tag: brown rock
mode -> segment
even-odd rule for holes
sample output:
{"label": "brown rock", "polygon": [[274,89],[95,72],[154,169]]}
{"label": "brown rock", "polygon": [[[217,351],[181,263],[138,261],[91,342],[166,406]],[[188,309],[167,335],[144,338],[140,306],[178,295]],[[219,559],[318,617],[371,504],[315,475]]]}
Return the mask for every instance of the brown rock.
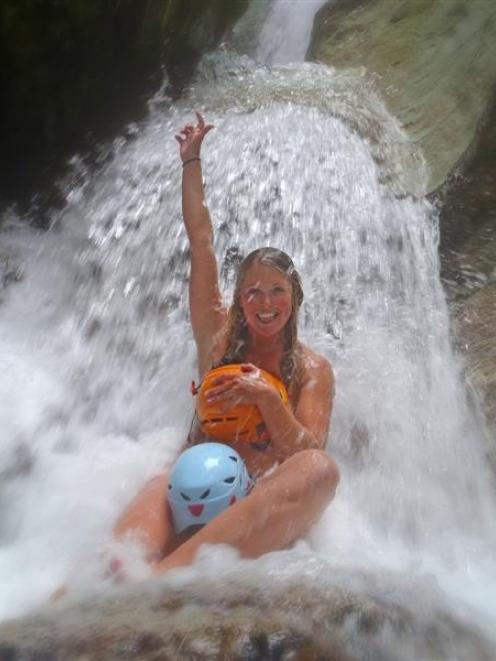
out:
{"label": "brown rock", "polygon": [[[393,575],[372,576],[357,571],[339,572],[309,555],[306,576],[264,574],[263,567],[256,571],[249,562],[250,578],[244,576],[242,562],[237,571],[225,572],[218,579],[197,577],[196,581],[173,587],[166,582],[145,584],[140,592],[120,591],[105,599],[95,599],[79,604],[64,604],[37,615],[0,625],[0,659],[23,661],[38,658],[60,660],[161,659],[262,661],[279,660],[351,661],[367,657],[395,661],[399,658],[448,660],[456,657],[486,661],[496,658],[496,651],[476,627],[452,615],[441,597],[425,585],[405,585],[405,580]],[[285,554],[281,554],[281,567],[286,567]]]}

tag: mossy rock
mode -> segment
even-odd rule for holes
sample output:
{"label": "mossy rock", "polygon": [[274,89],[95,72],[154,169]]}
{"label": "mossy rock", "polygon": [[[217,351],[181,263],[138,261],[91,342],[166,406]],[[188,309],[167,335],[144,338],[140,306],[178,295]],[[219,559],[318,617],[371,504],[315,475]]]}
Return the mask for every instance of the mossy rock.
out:
{"label": "mossy rock", "polygon": [[430,170],[429,191],[437,189],[471,148],[494,92],[496,80],[496,3],[480,0],[340,0],[325,7],[317,14],[309,54],[310,58],[338,68],[363,67],[376,76],[376,83],[389,109],[399,120],[413,141],[422,149]]}

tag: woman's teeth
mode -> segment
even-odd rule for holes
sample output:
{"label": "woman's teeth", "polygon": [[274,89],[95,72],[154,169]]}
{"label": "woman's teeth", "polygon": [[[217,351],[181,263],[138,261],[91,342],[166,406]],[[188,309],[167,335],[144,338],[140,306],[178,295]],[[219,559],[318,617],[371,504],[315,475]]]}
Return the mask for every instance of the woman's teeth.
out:
{"label": "woman's teeth", "polygon": [[278,313],[274,312],[275,313],[269,313],[263,314],[265,313],[259,313],[256,315],[259,320],[263,323],[268,323],[270,322],[277,317]]}

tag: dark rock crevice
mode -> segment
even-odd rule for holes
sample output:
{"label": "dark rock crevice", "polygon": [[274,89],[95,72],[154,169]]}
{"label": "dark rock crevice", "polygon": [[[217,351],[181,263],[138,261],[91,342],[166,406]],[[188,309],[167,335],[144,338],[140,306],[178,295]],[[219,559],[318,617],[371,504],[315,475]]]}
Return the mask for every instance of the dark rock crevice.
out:
{"label": "dark rock crevice", "polygon": [[167,70],[171,84],[170,92],[177,95],[189,78],[200,55],[215,46],[225,32],[245,9],[248,0],[149,0],[142,2],[129,0],[4,0],[0,8],[0,60],[2,99],[0,103],[1,175],[0,204],[28,201],[34,192],[42,190],[49,198],[51,184],[65,169],[67,159],[76,151],[93,151],[96,145],[117,135],[128,122],[140,120],[146,110],[146,101],[160,85],[163,77],[163,66]]}

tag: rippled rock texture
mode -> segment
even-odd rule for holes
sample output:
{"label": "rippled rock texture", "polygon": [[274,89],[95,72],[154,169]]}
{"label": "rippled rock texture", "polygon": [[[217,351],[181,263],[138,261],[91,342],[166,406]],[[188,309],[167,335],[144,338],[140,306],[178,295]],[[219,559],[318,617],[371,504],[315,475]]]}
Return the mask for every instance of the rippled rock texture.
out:
{"label": "rippled rock texture", "polygon": [[493,466],[496,470],[496,203],[496,101],[493,106],[485,127],[480,133],[473,157],[463,170],[452,177],[442,194],[440,202],[442,276],[451,305],[456,342],[465,362],[467,379],[479,395],[482,410],[487,419],[489,435],[492,440],[490,454]]}
{"label": "rippled rock texture", "polygon": [[376,76],[376,82],[390,110],[400,121],[414,143],[421,147],[430,169],[429,191],[438,188],[473,145],[476,132],[494,92],[496,77],[496,3],[480,0],[339,0],[325,7],[317,14],[309,57],[337,68],[363,67]]}
{"label": "rippled rock texture", "polygon": [[490,434],[494,442],[490,450],[491,462],[496,469],[496,321],[496,282],[475,291],[462,305],[457,311],[456,322],[456,327],[460,349],[466,358],[466,372],[468,380],[480,395],[482,408],[487,420]]}
{"label": "rippled rock texture", "polygon": [[453,175],[440,195],[441,254],[443,266],[442,276],[451,300],[464,299],[479,288],[496,281],[496,99],[495,99],[485,125],[479,136],[470,161],[466,163],[463,169]]}
{"label": "rippled rock texture", "polygon": [[329,584],[329,570],[314,562],[313,577],[281,578],[261,574],[250,579],[221,571],[216,579],[205,578],[178,586],[150,584],[145,594],[117,593],[108,599],[50,609],[44,614],[6,623],[0,627],[0,659],[23,661],[38,659],[50,660],[75,659],[163,659],[264,661],[280,659],[343,661],[367,658],[396,661],[400,659],[495,659],[496,651],[475,627],[453,616],[430,585],[407,586],[399,584],[394,576],[377,577],[334,571],[333,585]]}
{"label": "rippled rock texture", "polygon": [[132,0],[67,0],[44,2],[37,0],[4,0],[0,6],[0,65],[2,69],[2,100],[0,104],[1,165],[3,173],[0,192],[6,200],[22,197],[56,175],[64,159],[74,151],[119,132],[125,122],[136,119],[146,106],[146,100],[161,84],[164,65],[175,83],[188,74],[199,55],[217,44],[224,33],[245,9],[248,0],[149,0],[143,3]]}

